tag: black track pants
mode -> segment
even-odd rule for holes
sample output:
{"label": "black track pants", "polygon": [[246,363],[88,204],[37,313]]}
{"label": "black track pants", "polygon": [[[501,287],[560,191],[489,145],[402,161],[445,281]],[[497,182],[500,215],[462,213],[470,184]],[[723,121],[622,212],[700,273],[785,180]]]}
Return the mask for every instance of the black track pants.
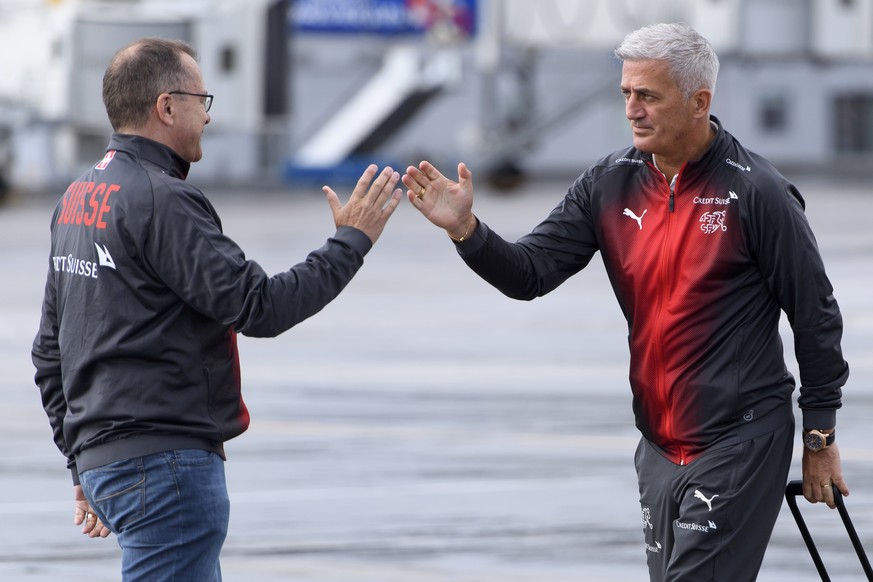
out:
{"label": "black track pants", "polygon": [[773,432],[738,444],[709,451],[686,466],[676,465],[663,457],[644,439],[640,441],[635,457],[639,483],[645,546],[651,582],[746,582],[755,580],[780,509],[788,476],[794,441],[794,425],[792,421]]}

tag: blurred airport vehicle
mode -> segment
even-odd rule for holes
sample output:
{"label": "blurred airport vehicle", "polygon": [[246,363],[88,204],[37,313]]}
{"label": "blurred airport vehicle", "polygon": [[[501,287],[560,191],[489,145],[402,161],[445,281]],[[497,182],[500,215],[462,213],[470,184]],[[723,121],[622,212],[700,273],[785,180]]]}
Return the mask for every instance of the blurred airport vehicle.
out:
{"label": "blurred airport vehicle", "polygon": [[210,151],[209,159],[194,171],[214,181],[249,181],[283,160],[288,122],[288,0],[0,0],[0,51],[4,56],[0,87],[0,110],[13,111],[18,121],[10,126],[15,154],[10,179],[23,188],[38,189],[62,187],[92,161],[101,157],[111,132],[102,104],[102,74],[113,53],[121,46],[141,36],[159,36],[182,39],[196,46],[201,55],[201,69],[216,97],[209,128],[203,139]]}

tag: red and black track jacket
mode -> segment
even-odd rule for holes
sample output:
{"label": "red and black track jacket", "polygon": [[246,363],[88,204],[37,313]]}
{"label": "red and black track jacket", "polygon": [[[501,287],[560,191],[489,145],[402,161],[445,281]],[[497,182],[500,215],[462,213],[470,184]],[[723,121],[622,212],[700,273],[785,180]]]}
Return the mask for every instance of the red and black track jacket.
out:
{"label": "red and black track jacket", "polygon": [[511,245],[482,223],[468,242],[458,245],[458,252],[473,270],[509,297],[527,300],[546,294],[586,266],[598,249],[629,328],[630,378],[636,423],[642,434],[675,463],[686,464],[710,446],[738,441],[769,432],[790,419],[794,380],[785,365],[778,325],[781,310],[785,312],[793,330],[802,386],[799,401],[807,428],[832,428],[849,370],[841,351],[842,320],[813,235],[804,214],[804,202],[798,190],[761,157],[745,149],[720,126],[715,141],[701,160],[683,165],[672,189],[649,156],[633,148],[615,153],[595,164],[576,180],[561,203],[532,232]]}
{"label": "red and black track jacket", "polygon": [[226,235],[214,207],[199,189],[185,181],[190,165],[165,146],[140,136],[113,135],[105,158],[68,188],[52,215],[50,256],[40,327],[32,349],[37,381],[58,448],[66,457],[76,483],[78,472],[114,461],[180,448],[204,448],[223,454],[223,443],[247,429],[250,418],[241,395],[236,335],[275,336],[317,312],[337,296],[362,265],[372,242],[361,230],[343,226],[305,261],[271,277]]}

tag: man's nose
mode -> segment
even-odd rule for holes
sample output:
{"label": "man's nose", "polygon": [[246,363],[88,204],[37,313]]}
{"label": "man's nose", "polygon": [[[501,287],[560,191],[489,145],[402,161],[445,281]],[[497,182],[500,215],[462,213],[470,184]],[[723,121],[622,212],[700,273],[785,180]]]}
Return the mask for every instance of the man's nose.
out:
{"label": "man's nose", "polygon": [[630,120],[640,119],[645,117],[645,111],[638,99],[637,99],[632,96],[627,99],[626,104],[626,117]]}

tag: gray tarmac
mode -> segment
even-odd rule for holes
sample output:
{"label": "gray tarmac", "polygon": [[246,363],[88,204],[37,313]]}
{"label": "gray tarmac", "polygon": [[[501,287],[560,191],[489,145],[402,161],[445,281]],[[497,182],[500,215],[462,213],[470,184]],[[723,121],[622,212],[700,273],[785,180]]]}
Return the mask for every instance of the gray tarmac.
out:
{"label": "gray tarmac", "polygon": [[[625,325],[599,260],[549,296],[526,304],[506,299],[467,270],[444,234],[431,226],[404,200],[360,273],[339,298],[316,316],[276,339],[240,339],[244,394],[253,419],[250,431],[227,444],[227,476],[233,511],[222,562],[224,581],[367,582],[619,582],[646,580],[645,553],[632,457],[638,438],[630,413]],[[0,207],[0,241],[4,253],[0,308],[0,513],[8,518],[0,533],[0,580],[101,582],[119,580],[119,552],[115,539],[89,540],[72,523],[71,485],[33,385],[29,349],[38,321],[46,261],[52,196],[18,196]],[[873,401],[873,182],[844,184],[809,178],[798,180],[845,317],[844,351],[853,369],[839,417],[839,443],[851,495],[845,500],[863,542],[873,552],[873,450],[870,419]],[[270,273],[300,261],[333,231],[332,217],[318,187],[302,189],[217,190],[212,197],[228,233]],[[478,188],[476,214],[506,238],[515,239],[536,224],[563,195],[570,181],[529,183],[507,196]],[[819,580],[786,506],[780,516],[759,578],[762,582]],[[800,501],[834,580],[865,580],[836,512]],[[794,371],[791,342],[787,336],[786,353]],[[798,449],[792,475],[800,477]]]}

